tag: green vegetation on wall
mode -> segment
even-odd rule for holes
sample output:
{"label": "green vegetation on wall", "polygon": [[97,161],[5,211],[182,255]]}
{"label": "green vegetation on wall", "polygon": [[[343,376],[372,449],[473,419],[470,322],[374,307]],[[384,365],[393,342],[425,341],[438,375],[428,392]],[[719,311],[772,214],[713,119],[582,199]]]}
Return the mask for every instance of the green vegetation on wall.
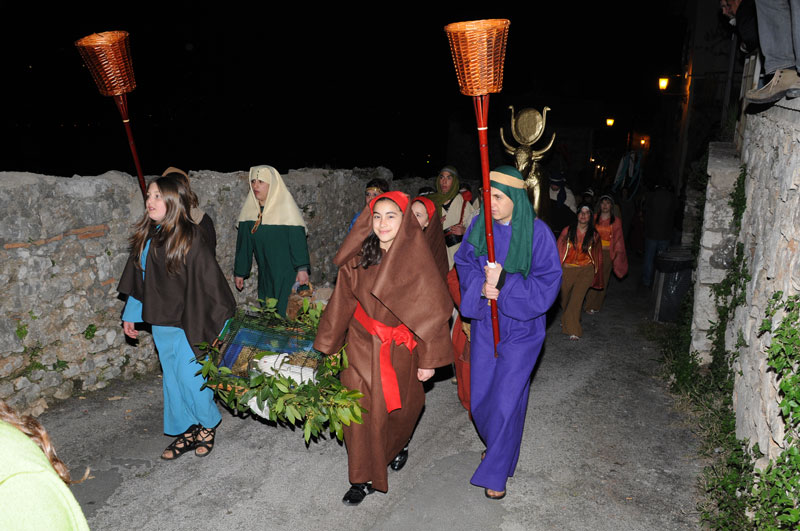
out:
{"label": "green vegetation on wall", "polygon": [[[710,460],[704,470],[701,485],[704,496],[698,507],[704,525],[711,529],[725,530],[797,528],[797,498],[787,494],[786,488],[795,493],[800,490],[791,480],[800,481],[800,459],[796,451],[788,451],[761,473],[754,472],[755,460],[763,456],[757,444],[750,448],[749,442],[737,439],[735,433],[736,421],[733,407],[734,365],[740,347],[746,346],[741,330],[736,335],[737,341],[733,351],[726,349],[726,337],[730,337],[729,328],[736,309],[745,303],[745,289],[751,277],[747,267],[744,245],[738,242],[732,262],[724,279],[711,288],[717,313],[707,334],[712,344],[712,361],[708,367],[701,367],[696,353],[690,350],[691,338],[692,306],[690,302],[685,305],[676,329],[664,331],[660,339],[672,390],[682,395],[695,413],[699,432],[702,438],[701,453]],[[742,167],[728,203],[734,213],[731,227],[738,237],[746,206],[745,192],[746,168]],[[697,183],[703,186],[708,180],[698,174]],[[781,404],[792,409],[792,398]],[[699,236],[692,249],[699,250]],[[800,403],[800,397],[794,397],[795,403]]]}
{"label": "green vegetation on wall", "polygon": [[[704,470],[702,484],[705,498],[699,505],[702,521],[711,529],[725,530],[800,529],[800,451],[797,446],[800,430],[800,298],[797,294],[786,298],[781,291],[774,294],[767,309],[759,334],[770,333],[770,344],[766,352],[768,366],[775,374],[779,387],[781,417],[784,421],[785,449],[762,470],[755,470],[756,460],[763,456],[760,448],[736,437],[733,404],[734,364],[740,347],[746,346],[742,332],[738,331],[736,344],[732,352],[725,347],[735,309],[745,303],[745,287],[751,279],[746,263],[743,243],[737,243],[733,260],[724,279],[712,288],[717,314],[707,335],[712,343],[712,362],[708,368],[700,368],[695,353],[690,352],[691,309],[687,306],[675,332],[664,333],[661,341],[665,356],[665,364],[672,382],[671,388],[685,397],[696,413],[703,440],[702,453],[712,460]],[[729,202],[733,212],[732,227],[738,235],[746,205],[745,188],[746,170],[743,166]]]}

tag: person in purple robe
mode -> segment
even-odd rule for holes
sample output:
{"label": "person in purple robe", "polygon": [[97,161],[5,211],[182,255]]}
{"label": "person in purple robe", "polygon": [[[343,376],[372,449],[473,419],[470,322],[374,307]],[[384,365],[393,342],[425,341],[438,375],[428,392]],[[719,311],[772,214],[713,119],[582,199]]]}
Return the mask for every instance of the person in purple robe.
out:
{"label": "person in purple robe", "polygon": [[[527,196],[522,175],[512,166],[500,166],[490,173],[491,185],[491,201],[496,267],[488,266],[483,207],[480,215],[473,220],[455,257],[455,262],[461,283],[461,313],[472,320],[471,333],[471,413],[480,437],[486,445],[481,462],[471,479],[472,484],[484,488],[486,497],[499,500],[505,496],[507,479],[513,475],[518,461],[532,373],[545,338],[546,313],[558,295],[561,281],[561,268],[555,238],[545,223],[537,219]],[[495,351],[489,300],[497,300],[500,340]]]}

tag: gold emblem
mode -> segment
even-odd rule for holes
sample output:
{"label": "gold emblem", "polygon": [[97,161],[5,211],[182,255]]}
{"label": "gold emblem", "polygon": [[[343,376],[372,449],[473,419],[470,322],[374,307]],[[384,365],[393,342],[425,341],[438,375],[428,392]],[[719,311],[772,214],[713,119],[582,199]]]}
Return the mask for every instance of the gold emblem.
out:
{"label": "gold emblem", "polygon": [[519,145],[515,148],[506,141],[503,128],[500,129],[500,135],[506,152],[514,157],[515,166],[523,176],[528,194],[537,216],[542,214],[542,196],[548,192],[542,190],[542,171],[539,162],[553,145],[555,138],[554,132],[546,146],[539,150],[534,150],[532,146],[542,138],[545,128],[547,111],[551,109],[545,106],[542,113],[535,109],[529,108],[524,109],[515,114],[513,106],[509,106],[511,113],[511,132],[514,139]]}

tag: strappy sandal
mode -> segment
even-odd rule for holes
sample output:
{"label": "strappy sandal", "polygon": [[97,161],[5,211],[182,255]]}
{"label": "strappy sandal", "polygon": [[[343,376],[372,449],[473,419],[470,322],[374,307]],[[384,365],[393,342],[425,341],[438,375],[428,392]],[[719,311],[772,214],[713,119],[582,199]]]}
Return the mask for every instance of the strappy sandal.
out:
{"label": "strappy sandal", "polygon": [[[196,449],[196,434],[198,427],[197,425],[191,425],[186,432],[178,436],[161,454],[161,458],[165,460],[173,460],[190,451]],[[167,452],[171,452],[169,456],[166,456]]]}
{"label": "strappy sandal", "polygon": [[486,497],[492,500],[499,500],[503,499],[506,495],[506,490],[500,491],[496,491],[486,488],[485,489],[485,497]]}
{"label": "strappy sandal", "polygon": [[[199,457],[204,457],[210,454],[213,449],[216,429],[214,428],[210,428],[198,427],[195,433],[195,441],[194,445],[195,449],[195,454]],[[199,452],[200,449],[205,449],[205,452]]]}

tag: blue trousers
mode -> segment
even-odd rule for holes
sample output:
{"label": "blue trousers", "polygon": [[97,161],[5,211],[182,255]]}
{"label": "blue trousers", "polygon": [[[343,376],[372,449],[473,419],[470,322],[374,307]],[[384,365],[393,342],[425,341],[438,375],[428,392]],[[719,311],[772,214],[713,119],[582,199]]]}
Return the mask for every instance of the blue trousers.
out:
{"label": "blue trousers", "polygon": [[800,69],[800,0],[757,0],[756,7],[760,46],[765,58],[764,69],[766,73],[773,73],[779,69]]}
{"label": "blue trousers", "polygon": [[213,398],[213,390],[208,388],[202,389],[205,380],[198,372],[202,366],[195,360],[195,355],[183,330],[180,328],[152,325],[153,338],[158,352],[163,374],[164,416],[164,434],[173,435],[184,434],[191,425],[198,424],[206,428],[215,427],[221,420],[221,416]]}
{"label": "blue trousers", "polygon": [[670,240],[658,240],[646,238],[644,245],[644,262],[642,268],[642,274],[641,283],[645,286],[649,287],[653,285],[654,264],[657,253],[669,249]]}

